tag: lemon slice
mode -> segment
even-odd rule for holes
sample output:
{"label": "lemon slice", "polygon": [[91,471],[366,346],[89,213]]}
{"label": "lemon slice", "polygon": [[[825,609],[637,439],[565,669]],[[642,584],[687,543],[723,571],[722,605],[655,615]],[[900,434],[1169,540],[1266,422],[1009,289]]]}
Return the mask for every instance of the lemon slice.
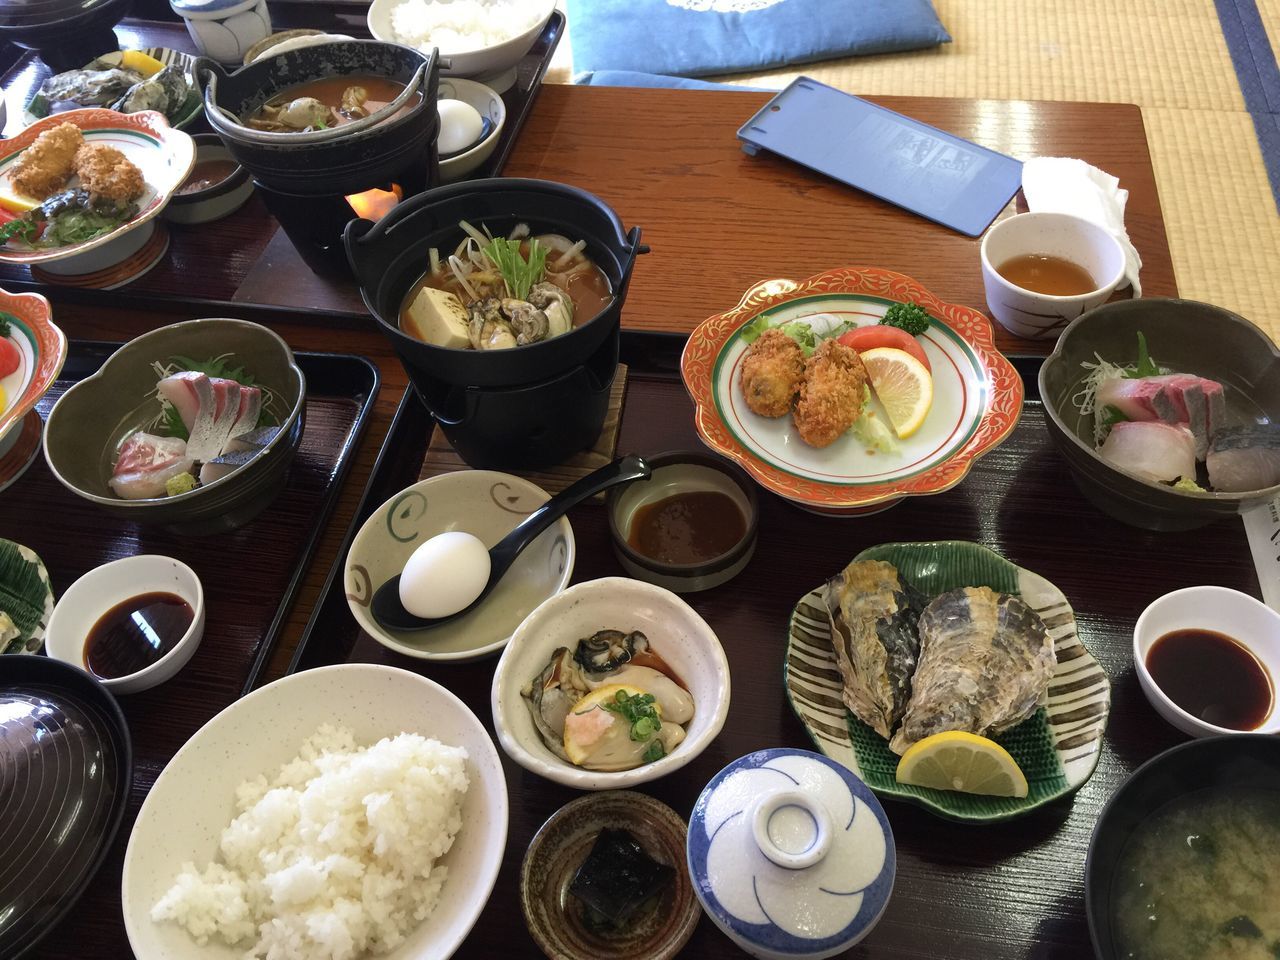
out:
{"label": "lemon slice", "polygon": [[144,78],[149,77],[161,71],[164,67],[162,62],[140,51],[132,50],[126,50],[121,53],[121,65],[142,74]]}
{"label": "lemon slice", "polygon": [[860,355],[874,390],[899,438],[904,439],[915,433],[925,421],[933,402],[932,378],[928,370],[919,360],[902,350],[886,347],[878,347],[863,351]]}
{"label": "lemon slice", "polygon": [[937,789],[992,796],[1023,798],[1029,793],[1027,780],[1014,759],[1000,745],[989,739],[965,732],[951,731],[930,736],[912,745],[900,759],[895,777],[900,783]]}

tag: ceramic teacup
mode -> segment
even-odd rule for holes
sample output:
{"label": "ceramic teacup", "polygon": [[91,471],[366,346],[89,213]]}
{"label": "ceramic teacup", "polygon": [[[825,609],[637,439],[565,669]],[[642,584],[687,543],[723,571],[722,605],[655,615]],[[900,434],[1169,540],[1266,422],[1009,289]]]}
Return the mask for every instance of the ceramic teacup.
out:
{"label": "ceramic teacup", "polygon": [[[980,256],[987,303],[993,317],[1010,332],[1029,339],[1056,338],[1073,319],[1107,301],[1124,277],[1126,262],[1125,253],[1118,240],[1103,228],[1085,219],[1062,213],[1035,212],[1013,216],[994,225],[982,239]],[[1084,269],[1096,283],[1095,288],[1087,293],[1070,296],[1044,294],[1017,286],[999,274],[996,269],[1011,259],[1025,255],[1051,256],[1066,260]]]}

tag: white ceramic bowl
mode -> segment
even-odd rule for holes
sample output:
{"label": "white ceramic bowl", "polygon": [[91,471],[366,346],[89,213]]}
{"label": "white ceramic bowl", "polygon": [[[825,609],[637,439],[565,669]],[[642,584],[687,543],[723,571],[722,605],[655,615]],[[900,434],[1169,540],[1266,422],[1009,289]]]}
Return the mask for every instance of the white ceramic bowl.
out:
{"label": "white ceramic bowl", "polygon": [[[518,36],[494,45],[470,50],[439,49],[440,57],[449,61],[449,66],[441,71],[442,75],[468,77],[480,80],[500,93],[509,88],[516,80],[516,65],[528,52],[550,18],[555,8],[555,0],[539,0],[544,10],[535,25]],[[373,0],[368,9],[367,24],[374,39],[411,46],[415,45],[399,38],[392,26],[391,11],[405,0]],[[425,54],[433,45],[428,41],[420,47]]]}
{"label": "white ceramic bowl", "polygon": [[[521,766],[548,779],[583,790],[622,789],[656,779],[684,766],[700,754],[722,729],[730,702],[730,673],[724,652],[713,630],[688,604],[668,590],[644,582],[622,578],[603,578],[575,585],[542,604],[520,624],[498,663],[491,692],[495,729],[504,752]],[[658,761],[625,771],[601,772],[582,769],[559,758],[543,744],[519,689],[541,672],[555,649],[607,628],[629,631],[640,630],[679,676],[695,701],[695,713],[687,728],[686,739]]]}
{"label": "white ceramic bowl", "polygon": [[458,180],[473,172],[489,159],[497,145],[505,122],[506,112],[504,101],[495,91],[481,83],[460,78],[442,77],[439,82],[438,99],[454,99],[467,103],[490,121],[491,127],[489,134],[468,149],[438,162],[441,182],[446,183]]}
{"label": "white ceramic bowl", "polygon": [[[184,193],[180,190],[174,194],[161,216],[169,222],[187,225],[206,223],[228,216],[246,203],[254,190],[253,182],[245,168],[237,164],[227,177],[202,189]],[[206,161],[223,160],[235,162],[233,156],[216,134],[197,134],[192,137],[196,145],[196,164]]]}
{"label": "white ceramic bowl", "polygon": [[181,596],[194,610],[193,621],[179,642],[162,658],[142,670],[114,679],[98,678],[114,694],[130,694],[151,688],[172,678],[189,661],[202,640],[207,615],[201,581],[190,567],[176,559],[160,555],[137,555],[110,562],[90,570],[69,587],[55,607],[46,632],[45,645],[48,655],[86,670],[85,643],[93,626],[106,612],[119,603],[144,593],[165,592]]}
{"label": "white ceramic bowl", "polygon": [[[1231,734],[1280,732],[1280,705],[1276,701],[1274,685],[1280,674],[1280,615],[1254,597],[1228,588],[1213,586],[1197,586],[1174,591],[1155,600],[1142,613],[1134,628],[1134,665],[1144,694],[1159,714],[1176,728],[1194,737],[1204,737]],[[1155,683],[1146,665],[1147,654],[1159,638],[1174,630],[1203,629],[1227,635],[1247,647],[1266,668],[1273,681],[1273,700],[1270,714],[1256,729],[1246,731],[1216,726],[1190,714],[1174,703]]]}
{"label": "white ceramic bowl", "polygon": [[489,549],[550,496],[538,486],[520,477],[492,471],[470,470],[441,475],[412,485],[377,508],[359,530],[348,553],[344,573],[345,592],[352,614],[367,633],[389,649],[424,660],[469,661],[492,655],[504,647],[518,626],[540,603],[564,589],[573,574],[576,544],[568,518],[562,518],[527,547],[488,597],[466,616],[427,631],[385,631],[373,618],[368,604],[377,587],[401,572],[414,550],[429,538],[447,531],[462,531],[477,536]]}
{"label": "white ceramic bowl", "polygon": [[125,855],[121,896],[126,930],[135,955],[153,960],[235,960],[245,952],[212,942],[200,947],[180,926],[151,922],[150,908],[171,885],[185,860],[203,868],[217,853],[220,834],[234,816],[236,785],[262,774],[274,774],[323,723],[350,728],[357,743],[367,744],[408,731],[467,748],[470,784],[463,803],[463,826],[442,861],[449,869],[438,907],[394,950],[381,956],[388,960],[449,957],[469,932],[491,894],[505,847],[508,819],[507,789],[497,751],[479,720],[457,697],[434,682],[410,672],[386,666],[357,664],[314,669],[276,681],[231,704],[207,723],[178,751],[151,788],[135,822]]}
{"label": "white ceramic bowl", "polygon": [[[1125,253],[1119,242],[1103,228],[1085,219],[1061,213],[1033,212],[1011,217],[997,223],[984,234],[980,249],[981,265],[988,307],[995,319],[1010,332],[1029,339],[1056,338],[1073,319],[1105,302],[1124,278],[1126,263]],[[995,268],[1020,255],[1054,256],[1070,261],[1086,270],[1097,285],[1091,292],[1073,296],[1058,296],[1034,292],[1014,285],[999,274]]]}

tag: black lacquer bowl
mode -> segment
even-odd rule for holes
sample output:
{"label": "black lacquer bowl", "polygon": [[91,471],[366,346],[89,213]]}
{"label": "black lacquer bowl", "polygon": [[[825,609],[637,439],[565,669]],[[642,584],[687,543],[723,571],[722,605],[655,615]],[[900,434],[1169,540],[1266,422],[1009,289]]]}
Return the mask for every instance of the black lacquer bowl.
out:
{"label": "black lacquer bowl", "polygon": [[119,49],[119,43],[112,29],[128,12],[133,0],[0,0],[0,39],[34,51],[55,72],[78,69],[98,55]]}
{"label": "black lacquer bowl", "polygon": [[[400,177],[408,166],[426,165],[424,183],[434,182],[438,175],[436,147],[438,67],[434,51],[428,55],[400,45],[368,40],[351,40],[309,46],[266,57],[229,74],[213,60],[201,58],[197,66],[207,118],[234,157],[258,182],[277,190],[299,194],[345,195]],[[325,130],[302,133],[275,133],[256,130],[238,122],[276,94],[304,82],[337,75],[371,75],[385,77],[407,84],[404,92],[389,106],[367,118]]]}
{"label": "black lacquer bowl", "polygon": [[1272,735],[1237,734],[1192,740],[1165,751],[1139,768],[1122,786],[1104,808],[1091,838],[1085,869],[1085,898],[1091,938],[1098,960],[1120,960],[1119,949],[1112,928],[1113,885],[1124,848],[1137,827],[1159,809],[1184,796],[1210,788],[1231,791],[1254,788],[1280,792],[1280,738]]}
{"label": "black lacquer bowl", "polygon": [[115,700],[97,680],[78,668],[43,656],[17,655],[0,658],[0,852],[0,956],[10,960],[22,956],[70,910],[103,862],[123,816],[132,780],[131,742],[126,721]]}
{"label": "black lacquer bowl", "polygon": [[[376,224],[356,219],[346,226],[346,247],[366,305],[396,350],[420,396],[460,455],[472,466],[511,469],[547,466],[591,444],[600,433],[616,366],[621,315],[636,255],[644,251],[638,227],[627,232],[613,210],[597,196],[567,185],[531,179],[495,178],[440,187],[402,202]],[[425,270],[431,247],[452,251],[462,237],[461,220],[504,237],[517,223],[527,223],[534,234],[551,232],[587,242],[585,252],[605,274],[615,295],[605,310],[562,335],[537,343],[505,350],[475,351],[437,347],[405,334],[399,329],[399,313],[406,295]]]}

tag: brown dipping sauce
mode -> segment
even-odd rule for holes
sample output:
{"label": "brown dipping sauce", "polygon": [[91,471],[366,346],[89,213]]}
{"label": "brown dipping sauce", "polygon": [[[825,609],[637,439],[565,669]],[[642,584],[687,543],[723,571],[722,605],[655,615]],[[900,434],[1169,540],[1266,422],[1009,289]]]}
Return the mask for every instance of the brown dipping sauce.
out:
{"label": "brown dipping sauce", "polygon": [[1272,709],[1274,694],[1272,679],[1265,667],[1246,646],[1226,635],[1209,630],[1187,629],[1167,633],[1156,640],[1145,658],[1148,671],[1158,687],[1180,708],[1204,722],[1229,729],[1245,731],[1255,729],[1266,720]]}
{"label": "brown dipping sauce", "polygon": [[738,504],[726,494],[715,491],[694,491],[675,495],[641,506],[634,514],[627,537],[629,545],[642,555],[663,563],[688,564],[707,562],[726,553],[741,540],[747,529],[747,522]]}
{"label": "brown dipping sauce", "polygon": [[1015,257],[1005,261],[996,267],[997,273],[1012,284],[1026,290],[1053,296],[1076,296],[1096,290],[1099,286],[1085,269],[1068,260],[1052,256],[1030,254]]}
{"label": "brown dipping sauce", "polygon": [[194,609],[182,598],[169,592],[151,592],[132,597],[112,607],[93,626],[86,641],[84,655],[85,665],[94,676],[104,679],[117,679],[137,672],[157,662],[178,644],[194,620]]}
{"label": "brown dipping sauce", "polygon": [[177,190],[178,194],[188,194],[207,189],[227,179],[236,169],[238,165],[235,161],[228,159],[211,159],[197,162],[189,176]]}

